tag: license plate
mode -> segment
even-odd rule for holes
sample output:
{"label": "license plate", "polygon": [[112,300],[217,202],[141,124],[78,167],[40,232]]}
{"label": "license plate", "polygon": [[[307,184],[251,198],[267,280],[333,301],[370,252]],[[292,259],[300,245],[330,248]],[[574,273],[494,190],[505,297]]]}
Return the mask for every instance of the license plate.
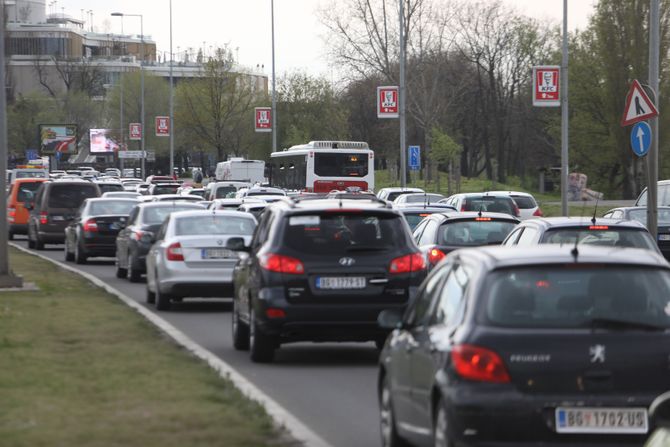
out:
{"label": "license plate", "polygon": [[316,277],[316,287],[319,289],[363,289],[366,285],[366,281],[365,277]]}
{"label": "license plate", "polygon": [[658,240],[661,241],[670,241],[670,234],[662,234],[658,235]]}
{"label": "license plate", "polygon": [[615,434],[623,433],[626,434],[646,434],[648,431],[648,423],[647,410],[644,408],[557,408],[555,412],[556,426],[557,433],[592,433]]}
{"label": "license plate", "polygon": [[65,220],[64,216],[54,215],[52,216],[51,217],[52,221],[63,221]]}
{"label": "license plate", "polygon": [[237,257],[236,253],[230,250],[222,248],[209,248],[207,249],[202,249],[202,259],[220,259],[235,258]]}

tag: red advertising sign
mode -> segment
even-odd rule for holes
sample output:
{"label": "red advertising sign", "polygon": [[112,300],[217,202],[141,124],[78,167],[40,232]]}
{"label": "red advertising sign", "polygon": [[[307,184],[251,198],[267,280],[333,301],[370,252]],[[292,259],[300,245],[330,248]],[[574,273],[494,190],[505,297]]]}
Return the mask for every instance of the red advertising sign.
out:
{"label": "red advertising sign", "polygon": [[256,107],[255,110],[255,132],[272,132],[272,109],[269,107]]}
{"label": "red advertising sign", "polygon": [[155,124],[156,136],[170,136],[170,117],[166,116],[157,116],[155,119]]}
{"label": "red advertising sign", "polygon": [[537,107],[560,107],[561,103],[560,96],[560,67],[556,66],[538,66],[533,68],[533,105]]}
{"label": "red advertising sign", "polygon": [[142,130],[141,123],[129,123],[129,139],[134,141],[138,141],[142,139]]}
{"label": "red advertising sign", "polygon": [[399,118],[399,90],[397,86],[382,86],[377,88],[377,110],[378,118]]}

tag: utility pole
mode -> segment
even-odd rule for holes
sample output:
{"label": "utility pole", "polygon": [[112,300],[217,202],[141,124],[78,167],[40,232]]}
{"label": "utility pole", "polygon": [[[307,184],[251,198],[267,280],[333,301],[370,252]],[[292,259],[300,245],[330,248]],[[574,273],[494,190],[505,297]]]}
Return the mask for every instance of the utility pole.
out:
{"label": "utility pole", "polygon": [[563,216],[569,216],[568,199],[568,194],[569,156],[568,152],[569,134],[568,82],[568,0],[563,0],[563,24],[562,47],[561,84],[561,106],[562,110],[561,129],[561,211]]}
{"label": "utility pole", "polygon": [[[657,237],[658,227],[658,202],[657,195],[659,144],[659,135],[658,116],[649,119],[652,137],[652,142],[649,153],[647,157],[648,167],[648,175],[647,222],[647,228],[655,241]],[[660,25],[659,0],[650,0],[649,25],[649,87],[653,91],[655,104],[658,110],[660,107],[659,74],[659,64],[660,42],[659,29]]]}
{"label": "utility pole", "polygon": [[272,152],[277,152],[277,128],[276,124],[277,120],[276,113],[276,85],[275,62],[275,31],[274,8],[274,0],[271,0],[271,23],[272,45]]}
{"label": "utility pole", "polygon": [[169,175],[174,176],[174,134],[175,130],[174,117],[174,94],[173,71],[173,63],[172,59],[173,47],[173,33],[172,26],[173,28],[172,11],[172,0],[170,0],[169,4],[170,26],[170,50],[169,73],[170,92],[169,95],[169,108],[170,130],[169,140],[170,162],[169,164],[170,168]]}
{"label": "utility pole", "polygon": [[405,63],[406,53],[404,28],[405,24],[404,15],[404,0],[399,0],[399,32],[400,46],[399,91],[399,114],[400,136],[400,155],[401,177],[401,187],[406,188],[406,155],[406,100],[405,77]]}

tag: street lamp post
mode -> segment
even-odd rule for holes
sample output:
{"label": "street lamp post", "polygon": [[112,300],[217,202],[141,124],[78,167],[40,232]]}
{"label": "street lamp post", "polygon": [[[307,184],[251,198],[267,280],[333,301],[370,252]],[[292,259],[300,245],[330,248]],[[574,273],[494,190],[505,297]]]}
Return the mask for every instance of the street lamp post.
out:
{"label": "street lamp post", "polygon": [[276,85],[275,62],[275,32],[274,9],[274,0],[271,0],[271,23],[272,45],[272,114],[271,118],[272,120],[272,151],[275,152],[277,151],[277,129],[276,122],[277,124],[276,107]]}
{"label": "street lamp post", "polygon": [[172,0],[169,1],[170,28],[170,44],[169,67],[169,82],[170,86],[169,101],[169,109],[170,129],[169,142],[170,162],[169,164],[170,168],[169,175],[174,176],[174,134],[175,130],[174,117],[174,95],[173,72],[173,39],[172,4]]}
{"label": "street lamp post", "polygon": [[141,115],[140,119],[142,132],[141,133],[141,149],[142,153],[141,164],[141,177],[146,179],[145,166],[146,153],[145,148],[146,133],[145,122],[145,97],[144,74],[145,45],[143,29],[143,14],[128,14],[117,12],[111,14],[112,16],[119,17],[139,17],[141,29],[140,34],[141,43],[140,50],[140,75]]}

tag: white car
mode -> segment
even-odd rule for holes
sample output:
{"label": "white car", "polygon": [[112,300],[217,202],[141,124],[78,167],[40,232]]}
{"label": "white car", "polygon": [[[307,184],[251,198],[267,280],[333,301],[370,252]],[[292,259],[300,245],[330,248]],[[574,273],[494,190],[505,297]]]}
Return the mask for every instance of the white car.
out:
{"label": "white car", "polygon": [[378,191],[377,196],[380,199],[390,201],[392,202],[398,197],[405,194],[416,193],[424,193],[425,191],[420,188],[411,188],[391,187],[383,188]]}
{"label": "white car", "polygon": [[207,184],[205,198],[208,200],[213,200],[223,198],[227,198],[228,195],[232,193],[234,195],[238,191],[243,188],[247,188],[251,187],[251,184],[247,182],[229,181],[221,181],[217,182],[211,182]]}
{"label": "white car", "polygon": [[408,194],[403,194],[397,197],[393,202],[394,205],[405,205],[409,204],[418,205],[437,203],[437,202],[446,198],[443,195],[434,193],[410,193]]}
{"label": "white car", "polygon": [[172,299],[219,297],[224,298],[233,296],[233,270],[239,259],[239,252],[226,248],[230,239],[242,239],[245,245],[249,245],[257,223],[252,214],[233,211],[225,211],[203,210],[204,211],[183,211],[171,213],[156,234],[156,240],[146,257],[147,275],[147,303],[155,303],[157,310],[169,310]]}
{"label": "white car", "polygon": [[543,217],[543,214],[534,197],[529,193],[514,191],[491,191],[492,194],[505,194],[510,196],[518,206],[520,214],[520,220],[524,220],[539,217]]}

